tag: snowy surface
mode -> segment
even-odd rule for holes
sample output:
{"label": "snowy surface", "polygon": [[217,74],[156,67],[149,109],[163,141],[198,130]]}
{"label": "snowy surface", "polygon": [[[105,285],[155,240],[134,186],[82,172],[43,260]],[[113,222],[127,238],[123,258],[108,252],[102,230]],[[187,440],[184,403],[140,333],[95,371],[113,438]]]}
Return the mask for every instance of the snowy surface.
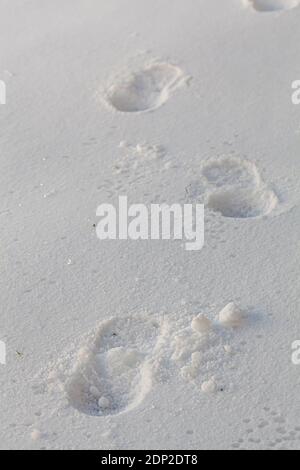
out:
{"label": "snowy surface", "polygon": [[[0,105],[1,133],[1,306],[0,338],[7,344],[7,366],[0,365],[0,448],[125,449],[300,448],[300,367],[291,362],[291,343],[300,338],[299,305],[300,273],[299,233],[300,229],[300,108],[291,104],[291,82],[299,79],[300,35],[300,8],[297,0],[45,0],[0,0],[0,77],[7,85],[7,105]],[[202,202],[206,204],[205,247],[201,251],[186,252],[179,241],[99,241],[95,232],[97,206],[104,202],[117,203],[118,195],[126,195],[133,204]]]}

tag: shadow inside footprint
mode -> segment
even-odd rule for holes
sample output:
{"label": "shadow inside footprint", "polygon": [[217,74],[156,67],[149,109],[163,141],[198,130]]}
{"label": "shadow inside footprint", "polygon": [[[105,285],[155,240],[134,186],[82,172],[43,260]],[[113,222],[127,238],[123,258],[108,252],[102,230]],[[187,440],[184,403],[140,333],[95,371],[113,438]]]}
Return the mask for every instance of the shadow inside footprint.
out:
{"label": "shadow inside footprint", "polygon": [[234,218],[253,218],[263,216],[268,214],[277,206],[278,198],[272,190],[265,190],[261,189],[255,190],[232,189],[226,190],[217,191],[208,195],[206,206],[210,209],[221,214],[225,217]]}
{"label": "shadow inside footprint", "polygon": [[154,63],[144,69],[129,76],[118,83],[113,85],[108,89],[107,96],[108,102],[117,110],[123,112],[139,112],[152,110],[157,108],[166,102],[175,88],[179,85],[180,79],[183,75],[182,71],[176,66],[166,63]]}
{"label": "shadow inside footprint", "polygon": [[152,377],[151,356],[159,335],[160,329],[158,323],[150,316],[145,317],[132,317],[112,319],[103,323],[87,346],[79,351],[75,364],[65,385],[65,390],[70,404],[78,410],[86,414],[98,416],[116,414],[136,407],[144,398],[151,388],[152,384]]}
{"label": "shadow inside footprint", "polygon": [[247,0],[248,4],[250,3],[255,10],[261,12],[271,12],[283,10],[289,10],[299,6],[300,2],[300,0]]}

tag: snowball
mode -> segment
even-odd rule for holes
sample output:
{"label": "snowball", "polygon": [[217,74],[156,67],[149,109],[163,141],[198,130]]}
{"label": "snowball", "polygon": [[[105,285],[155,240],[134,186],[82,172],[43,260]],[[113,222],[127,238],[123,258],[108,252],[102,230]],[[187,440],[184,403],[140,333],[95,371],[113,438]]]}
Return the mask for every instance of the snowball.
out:
{"label": "snowball", "polygon": [[223,325],[229,327],[239,327],[243,320],[243,316],[242,312],[238,306],[235,303],[231,302],[224,307],[219,314],[219,322]]}
{"label": "snowball", "polygon": [[140,154],[142,154],[144,150],[144,146],[140,145],[142,144],[137,144],[136,147],[136,151]]}
{"label": "snowball", "polygon": [[39,440],[42,436],[42,434],[38,429],[34,429],[34,431],[33,429],[30,435],[32,440],[35,441]]}
{"label": "snowball", "polygon": [[210,393],[215,392],[216,388],[216,384],[214,379],[212,378],[202,383],[201,388],[202,392],[206,393]]}
{"label": "snowball", "polygon": [[119,144],[119,148],[124,148],[128,147],[128,142],[126,140],[122,140]]}
{"label": "snowball", "polygon": [[98,401],[98,404],[100,408],[104,409],[109,408],[110,404],[110,402],[106,397],[102,396]]}
{"label": "snowball", "polygon": [[194,318],[193,319],[191,325],[192,329],[201,334],[206,333],[210,330],[211,330],[212,326],[211,322],[205,315],[201,314]]}

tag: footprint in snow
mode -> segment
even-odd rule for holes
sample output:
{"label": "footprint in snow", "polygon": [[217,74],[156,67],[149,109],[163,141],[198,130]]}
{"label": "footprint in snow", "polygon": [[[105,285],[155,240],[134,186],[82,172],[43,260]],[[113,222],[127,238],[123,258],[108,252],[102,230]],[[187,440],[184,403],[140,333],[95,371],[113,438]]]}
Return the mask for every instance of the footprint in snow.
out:
{"label": "footprint in snow", "polygon": [[244,3],[249,6],[249,5],[253,7],[256,11],[263,12],[271,12],[285,10],[289,10],[299,6],[300,2],[300,0],[244,0]]}
{"label": "footprint in snow", "polygon": [[203,164],[201,169],[202,177],[199,183],[201,187],[205,186],[205,191],[203,191],[203,201],[206,207],[212,211],[220,214],[224,217],[231,218],[255,218],[264,216],[271,213],[278,204],[278,199],[274,191],[268,188],[263,181],[255,164],[249,161],[240,159],[236,157],[222,157],[222,158],[209,160]]}
{"label": "footprint in snow", "polygon": [[139,71],[123,77],[109,87],[106,93],[106,100],[113,108],[121,112],[144,112],[156,109],[164,104],[170,97],[175,90],[179,86],[183,83],[184,75],[181,69],[169,63],[158,62],[147,66],[143,69]]}
{"label": "footprint in snow", "polygon": [[153,372],[155,368],[155,359],[154,351],[160,336],[160,324],[151,316],[133,317],[114,318],[102,323],[98,330],[88,342],[87,346],[80,350],[75,363],[64,386],[69,402],[73,407],[86,414],[98,416],[117,414],[133,409],[141,403],[152,387]]}

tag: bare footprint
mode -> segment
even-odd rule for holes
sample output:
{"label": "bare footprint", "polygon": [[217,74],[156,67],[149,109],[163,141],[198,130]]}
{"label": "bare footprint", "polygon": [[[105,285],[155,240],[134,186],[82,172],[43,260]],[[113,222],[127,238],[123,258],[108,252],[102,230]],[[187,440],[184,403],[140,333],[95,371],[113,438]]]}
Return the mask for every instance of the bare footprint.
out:
{"label": "bare footprint", "polygon": [[253,7],[256,11],[263,12],[271,12],[285,10],[289,10],[299,6],[300,2],[300,0],[244,0],[244,3]]}
{"label": "bare footprint", "polygon": [[181,69],[169,63],[158,62],[152,64],[137,72],[123,78],[108,89],[106,94],[108,103],[114,108],[121,112],[143,112],[156,109],[164,104],[170,97],[176,88],[182,83],[183,77],[183,73]]}
{"label": "bare footprint", "polygon": [[75,364],[64,387],[70,404],[81,412],[91,415],[106,415],[117,414],[134,408],[140,404],[151,389],[153,368],[152,355],[160,335],[160,325],[151,315],[140,317],[136,316],[121,318],[116,318],[103,322],[98,330],[88,342],[87,346],[79,351]]}

